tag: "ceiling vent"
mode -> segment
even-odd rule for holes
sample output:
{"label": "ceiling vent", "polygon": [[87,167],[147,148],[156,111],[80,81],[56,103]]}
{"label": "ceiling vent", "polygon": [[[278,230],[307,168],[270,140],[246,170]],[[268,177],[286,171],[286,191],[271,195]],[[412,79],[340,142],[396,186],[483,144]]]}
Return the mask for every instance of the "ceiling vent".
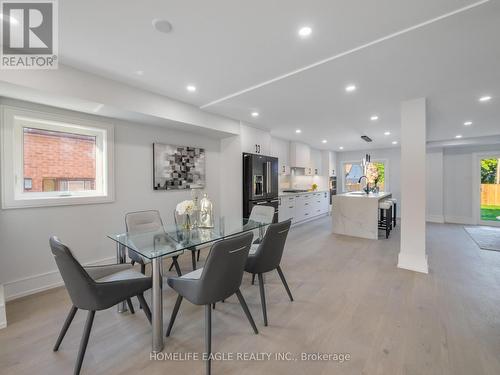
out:
{"label": "ceiling vent", "polygon": [[372,139],[369,137],[365,135],[364,135],[360,137],[362,138],[360,139],[362,139],[367,142],[372,142]]}

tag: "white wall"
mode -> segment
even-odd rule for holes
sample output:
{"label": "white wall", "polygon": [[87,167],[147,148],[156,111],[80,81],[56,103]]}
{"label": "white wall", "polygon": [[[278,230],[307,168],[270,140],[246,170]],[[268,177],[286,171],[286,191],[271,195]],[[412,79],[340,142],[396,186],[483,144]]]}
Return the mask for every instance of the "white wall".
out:
{"label": "white wall", "polygon": [[444,149],[443,162],[444,175],[443,179],[444,201],[444,213],[446,222],[468,224],[475,224],[474,211],[479,208],[473,206],[473,164],[474,158],[473,154],[479,152],[486,152],[490,151],[494,153],[500,152],[500,145],[489,145],[487,146],[457,147],[453,148],[448,148]]}
{"label": "white wall", "polygon": [[443,200],[444,196],[443,183],[443,149],[428,149],[426,155],[426,220],[431,222],[444,223],[444,207]]}
{"label": "white wall", "polygon": [[[386,163],[386,190],[392,192],[393,197],[397,199],[399,203],[401,202],[400,175],[400,165],[401,153],[399,148],[389,148],[387,149],[361,150],[353,151],[337,152],[337,164],[336,168],[337,172],[337,190],[339,194],[342,193],[342,180],[343,172],[342,163],[348,161],[360,161],[367,153],[371,155],[372,161],[379,160],[384,160]],[[398,205],[397,216],[400,217],[401,210],[400,209],[400,204]]]}
{"label": "white wall", "polygon": [[[129,211],[149,209],[158,209],[166,223],[172,222],[172,214],[177,202],[190,197],[190,191],[169,192],[165,191],[153,191],[152,186],[152,142],[158,142],[205,147],[206,151],[207,193],[214,202],[215,209],[219,211],[221,174],[224,164],[220,157],[220,141],[189,133],[152,126],[107,120],[115,124],[115,174],[116,196],[115,202],[106,204],[0,210],[0,284],[4,284],[7,300],[59,284],[60,278],[48,245],[48,240],[51,235],[57,235],[71,247],[76,257],[83,263],[99,263],[103,261],[113,261],[115,254],[115,245],[106,235],[124,231],[124,214]],[[27,104],[23,105],[27,107],[88,118],[100,119],[93,116]],[[223,181],[239,191],[241,178],[235,186],[233,181]]]}

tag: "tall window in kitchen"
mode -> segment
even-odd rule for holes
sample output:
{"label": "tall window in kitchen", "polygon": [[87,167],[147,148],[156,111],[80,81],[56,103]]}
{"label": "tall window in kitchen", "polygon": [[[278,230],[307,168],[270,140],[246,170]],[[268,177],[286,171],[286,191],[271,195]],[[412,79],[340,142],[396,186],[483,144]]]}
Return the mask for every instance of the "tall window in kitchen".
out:
{"label": "tall window in kitchen", "polygon": [[111,125],[86,121],[10,107],[3,107],[2,144],[2,152],[4,168],[2,168],[2,203],[4,208],[107,202],[113,199],[112,184],[112,169],[113,129]]}
{"label": "tall window in kitchen", "polygon": [[[360,177],[364,176],[364,170],[361,161],[355,161],[351,162],[343,162],[343,191],[346,192],[359,191],[363,188],[359,182]],[[380,192],[381,191],[385,191],[387,187],[386,174],[386,166],[387,162],[383,160],[378,160],[370,162],[376,171],[376,177],[368,176],[373,180],[369,183],[373,187],[376,182]],[[366,182],[362,180],[363,184]]]}

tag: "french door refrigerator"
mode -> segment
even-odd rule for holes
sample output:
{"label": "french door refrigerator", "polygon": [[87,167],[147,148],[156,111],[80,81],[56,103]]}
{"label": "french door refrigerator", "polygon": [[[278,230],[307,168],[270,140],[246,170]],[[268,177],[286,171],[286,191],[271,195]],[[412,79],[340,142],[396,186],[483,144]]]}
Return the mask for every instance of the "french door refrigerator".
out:
{"label": "french door refrigerator", "polygon": [[273,222],[277,222],[278,218],[279,203],[278,190],[279,185],[278,178],[278,158],[256,154],[243,153],[243,218],[249,218],[252,208],[256,205],[261,205],[270,206],[275,209],[275,213]]}

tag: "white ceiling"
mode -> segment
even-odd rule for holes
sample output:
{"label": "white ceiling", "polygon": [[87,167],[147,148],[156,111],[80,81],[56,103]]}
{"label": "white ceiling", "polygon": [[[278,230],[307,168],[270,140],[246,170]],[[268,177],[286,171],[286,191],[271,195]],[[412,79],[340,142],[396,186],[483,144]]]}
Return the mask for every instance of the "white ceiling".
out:
{"label": "white ceiling", "polygon": [[[317,0],[241,1],[231,0],[189,1],[185,0],[126,2],[115,0],[66,0],[59,3],[61,61],[66,64],[127,83],[199,106],[206,104],[316,62],[452,12],[476,2],[463,0]],[[399,135],[399,104],[402,100],[425,96],[429,99],[429,140],[451,139],[457,134],[470,137],[500,134],[500,70],[497,65],[500,60],[500,5],[498,0],[492,1],[453,15],[270,84],[206,107],[210,111],[252,123],[282,138],[303,140],[318,148],[338,149],[341,145],[347,150],[364,148],[368,145],[358,139],[362,133],[374,138],[373,147],[388,147]],[[171,34],[160,34],[151,28],[153,18],[165,18],[173,24]],[[298,39],[297,30],[302,25],[312,26],[313,33],[307,40]],[[493,102],[479,105],[476,98],[484,93],[493,95]],[[343,87],[352,82],[358,86],[356,93],[346,94]],[[186,84],[195,84],[198,89],[195,94],[186,92]],[[258,120],[250,118],[251,110],[258,110],[261,114]],[[368,119],[374,113],[381,119],[375,124]],[[468,119],[475,123],[467,129],[462,125]],[[300,137],[295,134],[295,128],[303,129]],[[135,74],[136,70],[145,71],[141,77]],[[382,135],[385,130],[391,131],[391,136]],[[320,139],[329,139],[325,146]]]}

